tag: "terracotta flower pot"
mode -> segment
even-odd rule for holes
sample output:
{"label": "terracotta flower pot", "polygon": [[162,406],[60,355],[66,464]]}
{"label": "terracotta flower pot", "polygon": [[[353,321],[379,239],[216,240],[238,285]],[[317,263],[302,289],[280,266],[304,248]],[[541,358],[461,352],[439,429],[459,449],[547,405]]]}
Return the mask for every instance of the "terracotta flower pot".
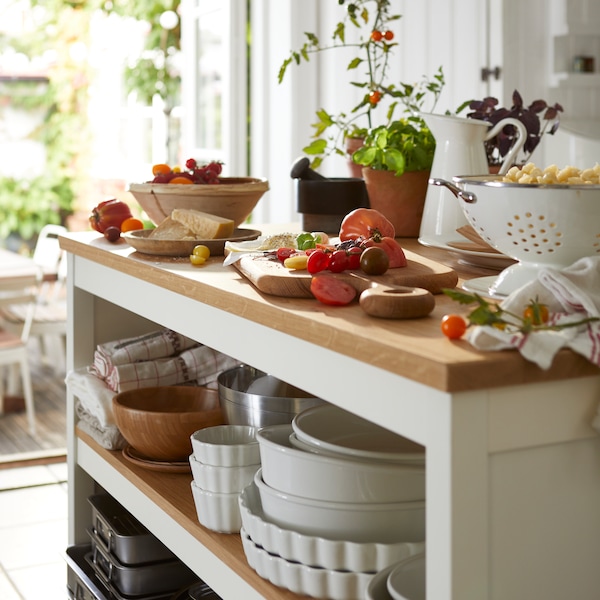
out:
{"label": "terracotta flower pot", "polygon": [[398,178],[393,172],[364,168],[362,172],[370,202],[370,207],[377,210],[386,216],[394,225],[397,237],[418,237],[419,235],[430,171],[407,172]]}

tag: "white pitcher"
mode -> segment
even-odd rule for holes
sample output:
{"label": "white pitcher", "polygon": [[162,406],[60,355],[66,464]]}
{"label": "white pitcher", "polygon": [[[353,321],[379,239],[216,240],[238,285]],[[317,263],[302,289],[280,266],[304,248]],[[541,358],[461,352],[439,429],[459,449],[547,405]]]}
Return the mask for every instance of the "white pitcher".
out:
{"label": "white pitcher", "polygon": [[[446,115],[424,114],[422,116],[437,142],[431,172],[431,178],[442,178],[451,181],[453,176],[468,175],[479,175],[490,174],[484,145],[485,141],[494,137],[507,125],[514,125],[517,129],[518,136],[500,169],[499,173],[504,174],[513,163],[514,158],[524,145],[527,138],[526,127],[515,118],[505,118],[490,129],[491,124],[485,121]],[[448,189],[430,185],[427,192],[423,216],[420,230],[419,241],[426,245],[443,246],[450,239],[460,239],[460,234],[456,234],[456,229],[467,224],[462,208],[456,199]]]}

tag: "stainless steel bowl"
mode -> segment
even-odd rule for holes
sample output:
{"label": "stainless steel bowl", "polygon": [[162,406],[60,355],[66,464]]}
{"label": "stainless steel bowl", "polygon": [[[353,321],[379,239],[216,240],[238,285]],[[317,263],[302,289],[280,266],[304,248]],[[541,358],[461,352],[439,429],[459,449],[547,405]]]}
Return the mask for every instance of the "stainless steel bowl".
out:
{"label": "stainless steel bowl", "polygon": [[218,388],[220,404],[226,420],[229,424],[259,427],[270,425],[291,423],[295,415],[308,408],[327,403],[323,400],[312,396],[301,390],[252,367],[242,365],[221,373],[218,378]]}

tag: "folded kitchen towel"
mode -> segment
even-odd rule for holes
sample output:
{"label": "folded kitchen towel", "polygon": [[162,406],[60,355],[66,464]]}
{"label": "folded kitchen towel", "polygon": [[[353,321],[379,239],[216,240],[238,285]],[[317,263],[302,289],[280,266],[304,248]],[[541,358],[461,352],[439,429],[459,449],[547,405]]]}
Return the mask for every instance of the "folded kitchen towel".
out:
{"label": "folded kitchen towel", "polygon": [[87,366],[79,369],[69,371],[66,376],[65,381],[70,392],[74,394],[87,412],[91,415],[96,418],[101,427],[107,427],[115,425],[112,407],[112,400],[116,393],[109,388],[105,381],[96,376]]}
{"label": "folded kitchen towel", "polygon": [[202,345],[181,352],[176,356],[114,366],[106,378],[106,383],[113,391],[118,392],[146,387],[175,385],[187,383],[194,383],[198,385],[206,385],[215,381],[220,372],[238,365],[238,361],[206,346]]}
{"label": "folded kitchen towel", "polygon": [[[560,270],[545,268],[540,269],[537,279],[523,286],[501,302],[501,307],[515,314],[522,314],[525,308],[533,299],[548,306],[550,315],[549,324],[565,324],[578,322],[586,318],[600,316],[600,256],[582,258],[567,268]],[[469,329],[466,336],[473,346],[483,350],[517,349],[527,359],[546,369],[550,367],[556,353],[563,347],[567,347],[584,356],[595,365],[600,366],[600,320],[554,331],[538,331],[527,334],[506,332],[490,326],[478,326]]]}
{"label": "folded kitchen towel", "polygon": [[119,450],[124,448],[127,443],[125,439],[116,425],[102,426],[97,418],[88,412],[79,400],[74,408],[79,420],[77,424],[79,428],[90,436],[103,447],[109,450]]}
{"label": "folded kitchen towel", "polygon": [[103,378],[107,377],[112,370],[113,366],[167,357],[175,355],[186,349],[198,346],[197,342],[170,329],[163,329],[142,335],[113,341],[98,345],[94,354],[94,362],[93,366],[97,375]]}

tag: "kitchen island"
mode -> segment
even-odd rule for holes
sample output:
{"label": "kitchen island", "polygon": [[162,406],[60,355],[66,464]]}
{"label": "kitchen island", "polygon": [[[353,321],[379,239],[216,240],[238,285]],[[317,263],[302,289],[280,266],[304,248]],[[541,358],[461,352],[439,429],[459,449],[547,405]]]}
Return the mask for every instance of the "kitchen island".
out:
{"label": "kitchen island", "polygon": [[[600,370],[570,351],[560,351],[551,369],[545,372],[513,351],[482,353],[463,341],[452,342],[443,337],[438,326],[442,315],[462,309],[444,295],[436,296],[436,307],[429,317],[407,321],[374,319],[357,306],[328,307],[310,299],[293,299],[262,295],[234,269],[217,257],[199,269],[186,260],[142,255],[123,243],[114,245],[94,233],[63,236],[60,244],[69,254],[68,300],[69,314],[67,361],[70,369],[91,364],[96,344],[163,327],[171,328],[426,446],[427,474],[427,598],[437,600],[597,599],[600,577],[596,564],[600,550],[600,438],[590,424],[600,399]],[[74,398],[69,394],[69,544],[86,542],[91,510],[86,499],[94,491],[94,481],[107,490],[226,600],[300,597],[260,578],[246,563],[239,536],[213,533],[198,524],[187,476],[159,474],[128,463],[119,453],[106,451],[75,429]],[[461,278],[493,275],[492,271],[460,264],[455,254],[420,246],[416,240],[400,240],[404,247],[455,268]]]}

